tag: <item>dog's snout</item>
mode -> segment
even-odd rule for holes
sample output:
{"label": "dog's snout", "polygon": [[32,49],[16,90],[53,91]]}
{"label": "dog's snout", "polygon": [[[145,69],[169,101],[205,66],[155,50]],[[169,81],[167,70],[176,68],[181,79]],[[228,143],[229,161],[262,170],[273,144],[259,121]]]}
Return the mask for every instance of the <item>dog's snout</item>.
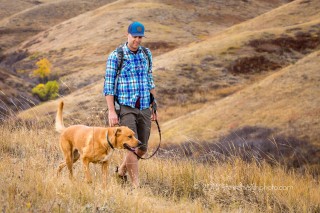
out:
{"label": "dog's snout", "polygon": [[138,141],[138,146],[142,146],[144,144],[140,141]]}

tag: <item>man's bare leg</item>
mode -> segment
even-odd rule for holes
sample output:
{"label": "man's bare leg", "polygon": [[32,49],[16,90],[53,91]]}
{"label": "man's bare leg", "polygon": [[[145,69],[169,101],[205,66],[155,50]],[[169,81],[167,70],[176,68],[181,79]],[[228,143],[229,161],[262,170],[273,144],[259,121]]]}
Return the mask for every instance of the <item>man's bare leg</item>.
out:
{"label": "man's bare leg", "polygon": [[[137,156],[133,153],[129,151],[126,155],[126,156],[122,164],[119,169],[118,174],[122,176],[124,176],[127,171],[129,175],[131,180],[134,187],[139,187],[139,175],[138,164],[138,160]],[[137,153],[139,156],[143,156],[145,153],[145,151],[141,151],[139,148],[137,151]]]}

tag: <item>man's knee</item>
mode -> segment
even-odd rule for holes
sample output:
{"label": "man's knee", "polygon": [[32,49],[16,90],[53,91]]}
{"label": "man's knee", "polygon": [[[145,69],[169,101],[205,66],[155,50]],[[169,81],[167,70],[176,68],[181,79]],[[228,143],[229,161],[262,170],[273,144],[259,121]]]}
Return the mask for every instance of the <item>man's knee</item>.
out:
{"label": "man's knee", "polygon": [[132,151],[131,155],[132,153],[131,157],[133,157],[130,159],[134,158],[134,160],[138,160],[145,154],[147,150],[145,150],[137,149],[134,154]]}
{"label": "man's knee", "polygon": [[136,152],[138,156],[142,157],[147,151],[147,149],[137,149],[137,151]]}

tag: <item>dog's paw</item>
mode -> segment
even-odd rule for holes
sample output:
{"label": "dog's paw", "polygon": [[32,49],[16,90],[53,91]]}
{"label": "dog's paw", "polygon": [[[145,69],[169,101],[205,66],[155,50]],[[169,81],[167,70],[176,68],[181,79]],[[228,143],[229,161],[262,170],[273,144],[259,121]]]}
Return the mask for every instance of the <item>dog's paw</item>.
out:
{"label": "dog's paw", "polygon": [[118,172],[119,169],[117,165],[115,172],[116,181],[120,184],[122,185],[128,182],[128,178],[127,175],[120,175]]}

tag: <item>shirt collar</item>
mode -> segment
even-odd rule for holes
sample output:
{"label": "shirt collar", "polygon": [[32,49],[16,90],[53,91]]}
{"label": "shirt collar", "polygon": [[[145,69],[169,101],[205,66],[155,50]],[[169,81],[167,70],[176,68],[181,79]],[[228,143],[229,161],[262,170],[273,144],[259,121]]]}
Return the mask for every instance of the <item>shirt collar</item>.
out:
{"label": "shirt collar", "polygon": [[[124,48],[127,53],[130,53],[134,54],[134,52],[129,49],[127,45],[128,43],[127,41],[124,46],[126,48]],[[137,52],[138,53],[140,53],[142,50],[141,46],[139,46]]]}

